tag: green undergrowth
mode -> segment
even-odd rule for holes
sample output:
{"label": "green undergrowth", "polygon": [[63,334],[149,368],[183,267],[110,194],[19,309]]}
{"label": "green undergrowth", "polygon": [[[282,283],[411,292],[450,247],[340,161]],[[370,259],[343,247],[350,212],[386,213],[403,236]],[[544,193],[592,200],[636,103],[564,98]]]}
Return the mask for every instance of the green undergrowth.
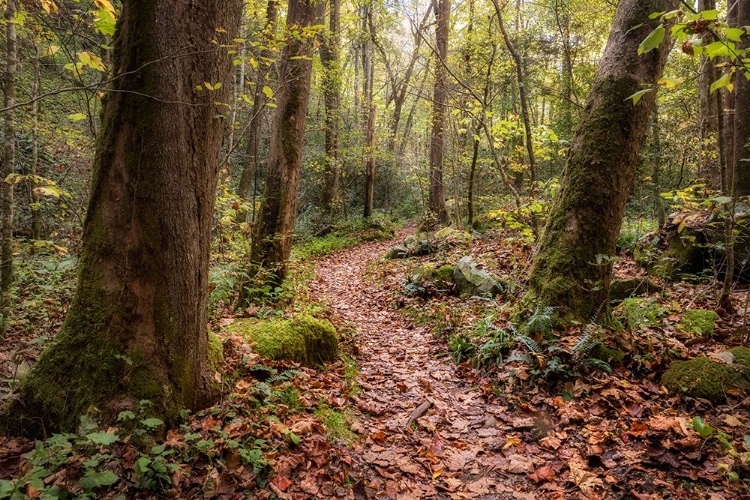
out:
{"label": "green undergrowth", "polygon": [[357,439],[357,435],[351,430],[351,424],[352,416],[347,410],[335,409],[331,408],[326,403],[321,403],[315,412],[315,416],[320,419],[325,428],[328,439],[334,442],[340,442],[349,447]]}
{"label": "green undergrowth", "polygon": [[[222,404],[191,416],[189,411],[181,411],[181,423],[175,428],[167,430],[163,421],[151,416],[152,402],[143,400],[136,411],[122,411],[113,427],[101,428],[93,417],[83,416],[76,432],[53,435],[42,441],[36,441],[31,449],[22,456],[26,462],[19,475],[11,479],[0,480],[0,498],[20,499],[25,498],[181,498],[213,497],[209,479],[191,483],[184,478],[210,478],[213,470],[222,470],[227,479],[234,483],[236,491],[246,497],[266,486],[272,474],[273,457],[304,445],[304,437],[295,434],[290,427],[304,410],[297,386],[309,376],[297,370],[278,370],[270,365],[242,366],[237,390],[225,397]],[[337,415],[325,413],[319,419],[342,432],[347,426],[340,422]],[[175,473],[182,481],[175,484]]]}
{"label": "green undergrowth", "polygon": [[292,260],[299,260],[304,261],[318,258],[371,241],[388,240],[396,234],[397,224],[383,216],[374,216],[370,219],[360,218],[342,222],[330,228],[331,232],[323,236],[305,238],[294,245],[292,251]]}

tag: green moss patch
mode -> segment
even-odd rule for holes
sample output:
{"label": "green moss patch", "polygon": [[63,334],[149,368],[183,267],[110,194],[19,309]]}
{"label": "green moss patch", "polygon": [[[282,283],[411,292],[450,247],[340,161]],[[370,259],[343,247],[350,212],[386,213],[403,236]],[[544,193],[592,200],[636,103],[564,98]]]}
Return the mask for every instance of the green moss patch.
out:
{"label": "green moss patch", "polygon": [[224,360],[223,351],[223,344],[221,339],[216,334],[209,332],[208,337],[208,358],[209,366],[213,372],[218,371],[220,363]]}
{"label": "green moss patch", "polygon": [[750,387],[750,383],[737,371],[728,365],[713,361],[705,356],[686,361],[673,363],[663,375],[661,382],[670,392],[681,393],[697,398],[704,398],[716,402],[724,400],[727,391],[733,389],[746,390]]}
{"label": "green moss patch", "polygon": [[734,358],[733,362],[735,365],[739,365],[745,368],[750,369],[750,348],[744,347],[736,347],[729,350],[729,352],[733,354]]}
{"label": "green moss patch", "polygon": [[312,367],[319,366],[326,362],[334,362],[338,356],[338,335],[336,329],[330,322],[314,318],[308,315],[299,315],[292,319],[276,320],[258,320],[246,319],[238,320],[229,327],[229,332],[241,335],[254,344],[254,350],[262,356],[273,359],[297,362],[305,366]]}
{"label": "green moss patch", "polygon": [[637,330],[642,328],[658,326],[662,317],[666,315],[667,310],[653,299],[633,298],[626,298],[617,309],[618,315],[623,318],[630,329]]}
{"label": "green moss patch", "polygon": [[471,234],[465,231],[449,227],[446,227],[441,229],[434,234],[434,238],[445,244],[454,245],[460,245],[465,246],[470,244],[472,240]]}
{"label": "green moss patch", "polygon": [[589,357],[610,363],[621,363],[625,357],[626,353],[619,349],[608,348],[605,344],[598,342],[592,349]]}
{"label": "green moss patch", "polygon": [[720,316],[715,312],[710,310],[695,309],[684,312],[681,319],[676,326],[681,330],[687,332],[703,336],[711,336],[715,332],[716,322]]}

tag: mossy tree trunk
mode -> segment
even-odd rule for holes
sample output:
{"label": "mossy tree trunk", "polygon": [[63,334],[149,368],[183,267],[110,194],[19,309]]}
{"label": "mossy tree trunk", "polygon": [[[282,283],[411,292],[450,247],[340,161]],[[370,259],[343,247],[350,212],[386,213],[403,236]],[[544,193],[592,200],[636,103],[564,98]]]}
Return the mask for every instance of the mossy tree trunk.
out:
{"label": "mossy tree trunk", "polygon": [[443,174],[444,140],[447,101],[448,97],[446,62],[448,53],[448,40],[450,21],[450,0],[434,0],[436,21],[436,51],[434,55],[437,60],[435,67],[435,83],[433,97],[432,126],[430,146],[429,189],[429,196],[428,201],[429,209],[438,219],[442,223],[446,223],[448,219],[444,190]]}
{"label": "mossy tree trunk", "polygon": [[[152,401],[154,415],[174,423],[181,409],[198,409],[209,405],[216,392],[207,361],[207,321],[206,312],[210,235],[224,125],[217,102],[225,102],[232,65],[226,47],[236,35],[242,2],[238,0],[129,0],[124,3],[114,42],[113,83],[103,105],[102,128],[97,142],[91,193],[84,228],[77,289],[62,328],[53,344],[47,348],[22,385],[20,399],[10,410],[10,422],[28,434],[75,429],[80,414],[92,413],[103,422],[111,422],[120,411],[137,408],[140,400]],[[198,90],[206,82],[224,82],[220,91]]]}
{"label": "mossy tree trunk", "polygon": [[[14,111],[10,110],[4,113],[4,150],[2,158],[3,165],[0,171],[0,322],[0,339],[4,339],[9,326],[9,318],[12,301],[11,290],[13,279],[13,254],[12,250],[14,187],[13,183],[7,183],[3,181],[15,171],[15,134]],[[6,22],[6,63],[3,88],[4,98],[4,105],[7,109],[15,104],[15,85],[18,51],[17,28],[14,20],[17,10],[16,0],[8,0],[4,15]]]}
{"label": "mossy tree trunk", "polygon": [[[734,196],[750,196],[750,81],[746,77],[745,73],[750,71],[746,68],[740,68],[735,78],[736,84],[734,103],[735,110],[743,110],[734,114],[734,152],[733,156],[734,180]],[[750,2],[738,2],[737,26],[750,26]],[[750,50],[750,35],[744,34],[739,49]]]}
{"label": "mossy tree trunk", "polygon": [[339,195],[339,126],[341,75],[339,59],[340,33],[340,0],[330,0],[328,29],[321,41],[320,50],[321,63],[323,67],[322,83],[323,87],[325,111],[325,152],[324,179],[321,197],[321,209],[328,219],[332,220],[340,204]]}
{"label": "mossy tree trunk", "polygon": [[302,35],[289,37],[281,59],[279,72],[281,85],[276,99],[277,107],[271,132],[270,150],[266,176],[266,186],[260,210],[260,216],[254,232],[251,253],[251,261],[254,266],[267,270],[272,283],[280,284],[286,273],[286,264],[290,254],[295,222],[305,129],[305,121],[309,97],[314,41],[312,36],[304,33],[305,29],[315,24],[316,18],[315,0],[290,0],[287,17],[287,27],[299,31]]}
{"label": "mossy tree trunk", "polygon": [[[563,322],[574,320],[587,322],[608,311],[611,273],[611,259],[614,255],[626,203],[631,190],[639,154],[656,98],[655,86],[662,74],[670,44],[666,40],[659,48],[638,56],[637,47],[658,24],[659,20],[649,20],[650,13],[676,9],[677,0],[621,0],[580,125],[575,135],[563,177],[561,191],[553,206],[533,264],[526,303],[532,306],[555,306],[558,319]],[[636,106],[628,97],[644,88],[652,88]]]}

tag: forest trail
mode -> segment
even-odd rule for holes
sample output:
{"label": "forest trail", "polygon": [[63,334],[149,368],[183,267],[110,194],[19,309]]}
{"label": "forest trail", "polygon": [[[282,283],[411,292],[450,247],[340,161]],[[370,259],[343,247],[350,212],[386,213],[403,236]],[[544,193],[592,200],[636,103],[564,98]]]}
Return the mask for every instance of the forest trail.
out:
{"label": "forest trail", "polygon": [[[540,498],[525,475],[535,469],[534,459],[502,451],[511,444],[505,436],[507,430],[534,427],[533,419],[509,415],[507,407],[488,403],[480,389],[469,384],[446,355],[447,346],[430,331],[430,326],[415,326],[412,320],[389,306],[386,293],[367,277],[369,264],[381,258],[389,247],[409,233],[407,228],[395,240],[370,243],[332,255],[316,263],[316,278],[310,286],[313,294],[327,303],[338,318],[357,327],[360,351],[356,358],[360,371],[358,382],[363,390],[356,396],[355,428],[365,439],[353,449],[356,498],[482,498],[487,499]],[[407,425],[413,415],[428,404],[430,408],[412,425]]]}

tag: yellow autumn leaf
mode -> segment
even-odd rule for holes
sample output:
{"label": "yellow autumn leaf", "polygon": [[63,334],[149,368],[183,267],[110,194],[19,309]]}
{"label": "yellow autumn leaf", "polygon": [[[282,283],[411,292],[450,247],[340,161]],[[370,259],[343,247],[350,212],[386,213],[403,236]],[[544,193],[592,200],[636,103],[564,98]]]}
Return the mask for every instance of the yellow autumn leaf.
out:
{"label": "yellow autumn leaf", "polygon": [[46,13],[50,15],[55,13],[59,10],[57,6],[53,0],[40,0],[41,5],[43,9]]}
{"label": "yellow autumn leaf", "polygon": [[112,4],[109,0],[94,0],[95,5],[100,9],[109,12],[114,15],[115,14],[115,10]]}

